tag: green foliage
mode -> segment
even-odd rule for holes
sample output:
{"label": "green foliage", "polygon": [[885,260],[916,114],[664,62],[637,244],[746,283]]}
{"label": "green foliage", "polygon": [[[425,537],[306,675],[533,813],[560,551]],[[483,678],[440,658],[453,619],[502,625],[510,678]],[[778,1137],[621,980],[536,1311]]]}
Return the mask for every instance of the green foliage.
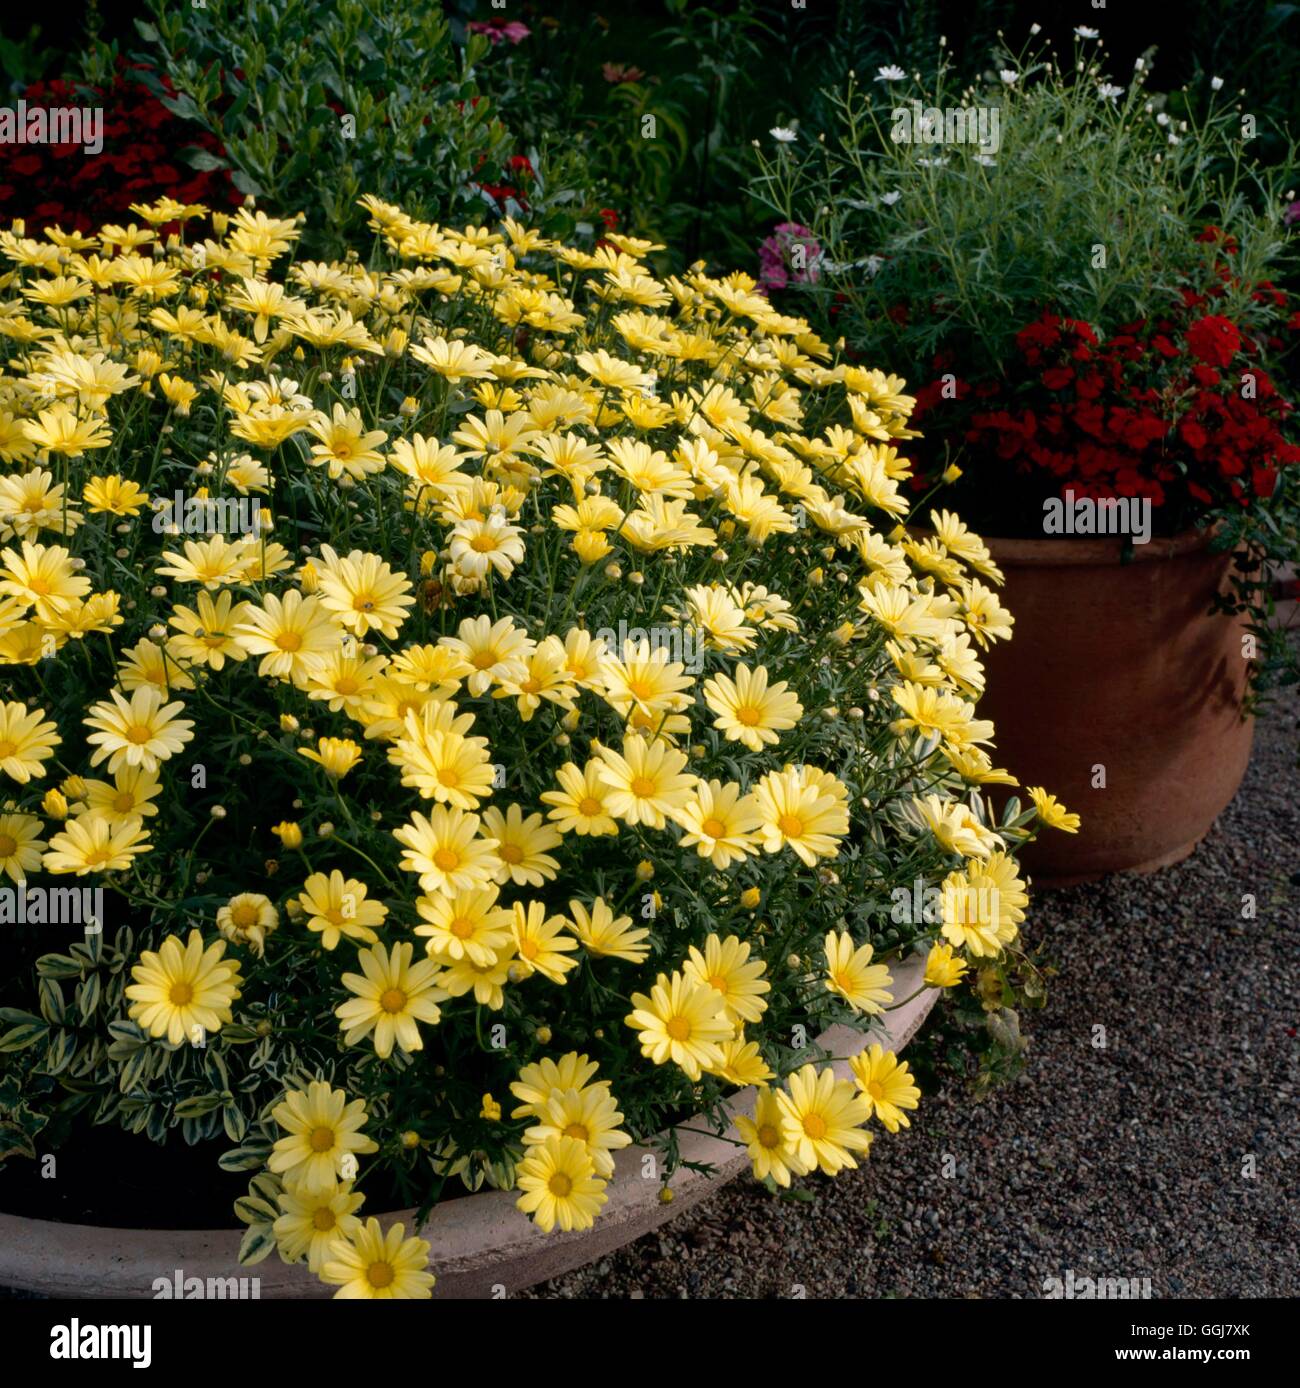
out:
{"label": "green foliage", "polygon": [[[222,142],[225,161],[202,150],[182,152],[196,168],[227,166],[237,188],[274,206],[306,209],[308,246],[316,254],[340,254],[364,223],[355,202],[362,191],[398,202],[425,217],[471,219],[488,205],[478,183],[491,181],[512,151],[511,136],[475,81],[475,69],[488,43],[477,36],[458,54],[440,7],[389,0],[216,0],[200,9],[147,0],[152,20],[136,23],[147,50],[132,56],[153,66],[143,77],[174,114],[193,121]],[[116,53],[101,47],[90,61],[90,71],[109,68]],[[164,77],[176,91],[167,95]]]}
{"label": "green foliage", "polygon": [[[837,297],[843,309],[835,324],[851,341],[884,354],[913,383],[928,376],[935,351],[950,350],[963,378],[1005,375],[1017,360],[1013,336],[1045,308],[1089,322],[1102,333],[1168,305],[1188,274],[1207,258],[1193,237],[1209,221],[1228,228],[1241,246],[1234,265],[1243,284],[1230,292],[1219,311],[1250,321],[1249,285],[1275,271],[1285,252],[1280,181],[1252,165],[1241,112],[1211,94],[1203,111],[1170,118],[1165,96],[1145,91],[1148,63],[1121,92],[1085,43],[1071,61],[1036,52],[994,54],[991,68],[975,87],[960,88],[944,58],[932,83],[848,80],[828,95],[833,122],[821,142],[808,137],[759,155],[751,192],[772,214],[810,227],[823,251],[817,283],[801,287],[826,316]],[[986,111],[989,142],[920,139],[916,112]]]}

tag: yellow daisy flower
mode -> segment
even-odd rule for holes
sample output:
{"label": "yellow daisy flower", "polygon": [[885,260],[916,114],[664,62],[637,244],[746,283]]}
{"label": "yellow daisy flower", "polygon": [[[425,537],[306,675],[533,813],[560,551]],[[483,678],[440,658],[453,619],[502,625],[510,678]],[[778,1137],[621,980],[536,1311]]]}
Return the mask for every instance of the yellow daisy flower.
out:
{"label": "yellow daisy flower", "polygon": [[178,936],[167,936],[157,951],[142,950],[139,964],[132,967],[132,983],[124,989],[125,996],[132,1000],[127,1015],[152,1037],[165,1038],[173,1047],[183,1043],[200,1044],[232,1019],[232,1004],[240,995],[240,971],[237,961],[223,959],[226,943],[218,940],[205,948],[201,933],[195,928],[183,948]]}

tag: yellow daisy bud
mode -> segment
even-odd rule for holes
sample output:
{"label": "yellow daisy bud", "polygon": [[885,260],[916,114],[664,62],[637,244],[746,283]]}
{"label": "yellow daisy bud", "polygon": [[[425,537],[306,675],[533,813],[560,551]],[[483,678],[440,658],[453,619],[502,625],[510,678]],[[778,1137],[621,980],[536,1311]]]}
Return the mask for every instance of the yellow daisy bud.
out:
{"label": "yellow daisy bud", "polygon": [[753,910],[757,908],[760,903],[761,897],[761,891],[756,887],[749,887],[742,892],[740,899],[742,907],[749,910]]}
{"label": "yellow daisy bud", "polygon": [[285,848],[294,849],[300,847],[303,841],[303,835],[300,825],[294,821],[284,821],[272,827],[272,832],[278,837]]}
{"label": "yellow daisy bud", "polygon": [[635,872],[636,877],[638,881],[647,881],[653,878],[655,872],[654,865],[648,860],[641,860],[637,865]]}
{"label": "yellow daisy bud", "polygon": [[51,788],[44,795],[41,802],[43,811],[52,818],[62,820],[66,818],[69,812],[69,807],[67,799],[59,790]]}

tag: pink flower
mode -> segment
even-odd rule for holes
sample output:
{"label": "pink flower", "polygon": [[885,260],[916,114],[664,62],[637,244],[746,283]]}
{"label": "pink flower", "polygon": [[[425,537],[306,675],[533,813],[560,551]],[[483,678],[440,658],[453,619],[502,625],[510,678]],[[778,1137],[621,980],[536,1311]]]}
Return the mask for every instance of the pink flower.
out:
{"label": "pink flower", "polygon": [[759,245],[760,283],[766,290],[781,290],[792,284],[817,283],[820,278],[820,264],[823,253],[811,230],[797,223],[785,222],[776,225],[772,234]]}
{"label": "pink flower", "polygon": [[516,46],[531,34],[531,30],[521,22],[513,21],[504,24],[499,21],[472,21],[467,25],[468,31],[486,34],[494,46],[503,39]]}

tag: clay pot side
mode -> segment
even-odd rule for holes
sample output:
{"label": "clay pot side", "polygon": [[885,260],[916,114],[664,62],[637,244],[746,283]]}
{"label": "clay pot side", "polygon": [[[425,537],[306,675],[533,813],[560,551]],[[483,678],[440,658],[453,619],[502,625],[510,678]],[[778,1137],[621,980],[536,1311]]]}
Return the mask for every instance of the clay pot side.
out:
{"label": "clay pot side", "polygon": [[1026,785],[1041,785],[1083,818],[1077,836],[1047,829],[1022,857],[1036,887],[1064,886],[1114,872],[1148,872],[1188,856],[1235,794],[1249,761],[1254,725],[1239,712],[1249,673],[1238,619],[1209,613],[1214,595],[1225,588],[1232,556],[1212,553],[1204,536],[1195,532],[1134,547],[1134,561],[1123,564],[1119,539],[987,540],[990,550],[1007,577],[1001,598],[1015,618],[1013,640],[997,644],[986,657],[987,689],[979,713],[995,720],[997,759]]}
{"label": "clay pot side", "polygon": [[[616,1172],[607,1189],[608,1202],[591,1230],[545,1235],[515,1208],[515,1192],[486,1191],[435,1206],[420,1235],[431,1242],[429,1267],[437,1277],[435,1299],[504,1296],[602,1257],[700,1202],[751,1165],[743,1148],[699,1130],[707,1125],[698,1117],[678,1126],[680,1152],[683,1160],[714,1165],[713,1177],[680,1168],[672,1180],[673,1202],[661,1204],[659,1176],[643,1176],[643,1159],[660,1160],[651,1148],[635,1144],[616,1154]],[[177,1269],[185,1279],[260,1279],[260,1298],[322,1298],[334,1294],[302,1265],[286,1265],[274,1254],[253,1267],[240,1267],[236,1258],[243,1230],[181,1231],[110,1229],[29,1219],[0,1213],[0,1285],[60,1297],[153,1297],[156,1278],[172,1282]],[[816,1042],[837,1058],[835,1069],[842,1078],[849,1074],[847,1059],[875,1041],[900,1053],[922,1024],[940,994],[933,987],[922,990],[925,956],[915,956],[891,968],[895,1001],[909,1000],[885,1015],[885,1034],[866,1035],[846,1026],[832,1026]],[[728,1114],[753,1115],[755,1089],[739,1090],[727,1103]],[[384,1228],[401,1221],[411,1234],[414,1210],[379,1216]],[[878,1130],[878,1140],[889,1141],[892,1136]],[[733,1124],[726,1136],[738,1138]]]}

